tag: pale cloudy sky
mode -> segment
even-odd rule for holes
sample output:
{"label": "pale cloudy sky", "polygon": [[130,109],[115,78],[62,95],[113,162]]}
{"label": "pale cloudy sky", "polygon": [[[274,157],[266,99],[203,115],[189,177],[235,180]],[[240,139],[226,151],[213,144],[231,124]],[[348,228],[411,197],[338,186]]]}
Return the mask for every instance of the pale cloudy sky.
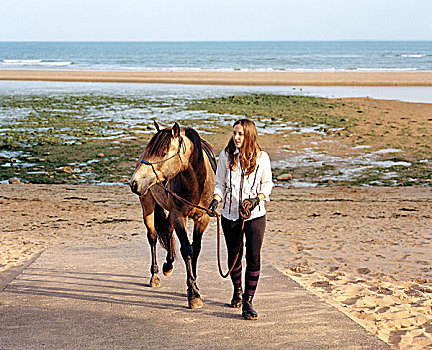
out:
{"label": "pale cloudy sky", "polygon": [[180,41],[289,40],[432,40],[432,0],[175,0],[0,0],[0,41]]}

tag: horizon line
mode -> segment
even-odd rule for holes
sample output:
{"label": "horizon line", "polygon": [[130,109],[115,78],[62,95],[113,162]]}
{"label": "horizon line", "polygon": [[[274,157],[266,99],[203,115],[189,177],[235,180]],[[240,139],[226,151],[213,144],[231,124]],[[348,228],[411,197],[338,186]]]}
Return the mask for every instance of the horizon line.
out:
{"label": "horizon line", "polygon": [[389,39],[325,39],[311,39],[309,40],[0,40],[1,43],[64,43],[98,43],[102,42],[113,43],[224,43],[247,42],[432,42],[432,39],[405,39],[401,40]]}

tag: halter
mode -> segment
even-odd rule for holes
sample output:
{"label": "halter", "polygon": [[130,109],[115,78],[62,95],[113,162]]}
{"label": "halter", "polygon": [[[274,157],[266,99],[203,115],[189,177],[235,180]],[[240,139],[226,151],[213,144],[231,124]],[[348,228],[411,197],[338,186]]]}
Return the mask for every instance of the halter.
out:
{"label": "halter", "polygon": [[179,137],[179,147],[177,153],[165,159],[158,161],[154,162],[150,162],[146,160],[141,160],[141,163],[146,165],[150,165],[158,181],[159,184],[161,181],[153,165],[163,163],[177,156],[179,157],[181,164],[182,162],[181,156],[180,154],[182,149],[184,155],[186,152],[186,146],[183,138],[180,134]]}

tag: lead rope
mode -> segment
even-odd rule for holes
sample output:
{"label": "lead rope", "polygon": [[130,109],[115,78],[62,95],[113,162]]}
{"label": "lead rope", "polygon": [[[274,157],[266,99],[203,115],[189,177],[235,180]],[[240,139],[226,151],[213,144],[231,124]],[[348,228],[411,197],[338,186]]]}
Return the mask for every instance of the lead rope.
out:
{"label": "lead rope", "polygon": [[[240,253],[241,245],[243,242],[241,234],[238,246],[237,253],[233,262],[233,263],[226,274],[222,273],[220,254],[220,220],[218,212],[213,212],[216,214],[217,222],[217,255],[219,272],[222,278],[227,278],[234,268],[238,259]],[[246,200],[241,203],[239,212],[242,222],[241,232],[244,230],[245,220],[249,219],[251,215],[250,208],[251,204],[249,200]]]}
{"label": "lead rope", "polygon": [[[242,241],[242,237],[240,234],[240,240],[238,246],[237,253],[232,264],[227,273],[223,274],[220,253],[220,238],[221,232],[220,215],[216,211],[212,212],[208,209],[198,205],[192,203],[169,189],[166,185],[161,182],[156,183],[161,187],[168,193],[178,200],[183,202],[193,207],[204,211],[208,214],[211,215],[215,214],[217,221],[217,257],[218,267],[219,273],[222,278],[226,278],[230,275],[236,264],[239,257]],[[250,203],[249,201],[244,201],[240,208],[240,215],[242,219],[241,233],[244,229],[245,220],[252,216],[249,209]]]}
{"label": "lead rope", "polygon": [[[220,215],[216,212],[212,212],[206,208],[202,207],[203,206],[196,205],[172,191],[164,184],[160,180],[152,164],[151,163],[147,164],[147,165],[151,165],[152,169],[156,176],[158,180],[157,184],[169,194],[178,200],[183,202],[195,208],[205,211],[209,215],[216,214],[217,224],[217,258],[219,273],[222,278],[227,278],[230,274],[234,268],[239,256],[240,248],[241,241],[240,240],[238,250],[233,263],[226,274],[223,273],[221,264],[220,251],[220,237],[221,233],[220,224]],[[243,219],[241,232],[244,228],[244,221]]]}
{"label": "lead rope", "polygon": [[[161,187],[168,193],[172,195],[175,198],[191,206],[204,211],[208,214],[215,214],[217,221],[217,257],[218,267],[219,273],[222,278],[226,278],[230,275],[236,264],[240,253],[240,247],[242,243],[242,239],[240,239],[238,246],[237,253],[233,262],[227,273],[223,274],[220,253],[220,238],[221,232],[220,215],[216,212],[212,212],[206,208],[192,203],[169,189],[165,185],[160,182],[156,183]],[[244,229],[244,223],[246,219],[250,217],[250,210],[249,212],[249,216],[245,215],[241,210],[240,214],[242,218],[242,226],[241,231],[245,230]],[[239,237],[242,238],[242,236]]]}
{"label": "lead rope", "polygon": [[[219,215],[217,212],[213,212],[216,214],[217,222],[217,256],[219,272],[221,277],[223,278],[227,278],[231,273],[234,268],[239,257],[242,241],[242,237],[240,234],[240,238],[238,246],[237,253],[231,266],[226,274],[225,275],[222,271],[220,255],[220,220]],[[244,227],[244,220],[242,217],[242,225],[241,232],[243,231]]]}

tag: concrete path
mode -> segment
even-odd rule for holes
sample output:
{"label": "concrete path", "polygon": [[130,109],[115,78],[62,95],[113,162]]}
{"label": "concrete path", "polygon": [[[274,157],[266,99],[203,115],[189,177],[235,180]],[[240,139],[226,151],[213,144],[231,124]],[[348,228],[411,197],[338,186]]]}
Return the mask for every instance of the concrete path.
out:
{"label": "concrete path", "polygon": [[[113,247],[93,247],[59,248],[47,250],[27,268],[0,293],[0,349],[147,349],[151,348],[190,349],[243,349],[247,348],[310,349],[388,349],[388,346],[344,315],[278,271],[268,262],[263,262],[263,272],[254,304],[260,316],[258,321],[244,321],[239,310],[228,308],[227,303],[231,297],[231,281],[220,278],[217,271],[214,234],[206,237],[200,261],[198,282],[205,306],[199,310],[188,310],[187,305],[184,265],[182,260],[176,261],[173,274],[168,278],[161,274],[162,286],[156,289],[148,288],[149,272],[149,250],[145,241],[140,239]],[[159,249],[161,262],[164,254]]]}

